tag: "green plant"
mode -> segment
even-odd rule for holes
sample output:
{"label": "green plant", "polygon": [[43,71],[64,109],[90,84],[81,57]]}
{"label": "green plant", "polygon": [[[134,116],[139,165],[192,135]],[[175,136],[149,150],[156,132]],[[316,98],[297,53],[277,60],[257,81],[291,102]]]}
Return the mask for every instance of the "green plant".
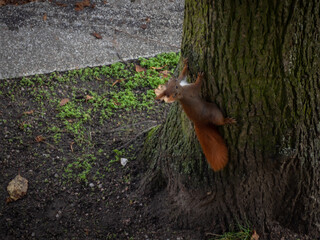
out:
{"label": "green plant", "polygon": [[109,164],[111,164],[115,162],[119,162],[121,157],[124,153],[124,150],[122,150],[114,149],[113,151],[115,159],[109,161]]}
{"label": "green plant", "polygon": [[215,238],[211,238],[211,240],[250,240],[252,236],[253,231],[251,227],[247,224],[247,226],[244,226],[240,224],[238,224],[237,230],[232,232],[228,232],[221,235],[217,235]]}
{"label": "green plant", "polygon": [[177,65],[178,62],[180,58],[180,53],[177,54],[173,52],[169,53],[164,53],[160,54],[155,57],[147,59],[143,58],[139,58],[141,66],[149,68],[154,67],[162,67],[165,65],[170,65],[168,66]]}
{"label": "green plant", "polygon": [[92,168],[92,166],[96,160],[96,158],[94,155],[90,154],[86,154],[82,157],[78,157],[74,162],[68,164],[67,166],[64,170],[65,174],[63,176],[69,179],[74,179],[85,182],[88,182],[88,175],[89,175]]}

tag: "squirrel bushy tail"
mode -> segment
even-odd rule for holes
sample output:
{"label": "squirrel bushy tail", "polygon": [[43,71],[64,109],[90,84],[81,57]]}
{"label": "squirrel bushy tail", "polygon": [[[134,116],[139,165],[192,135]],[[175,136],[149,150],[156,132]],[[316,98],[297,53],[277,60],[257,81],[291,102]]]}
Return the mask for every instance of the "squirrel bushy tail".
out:
{"label": "squirrel bushy tail", "polygon": [[224,168],[228,162],[228,151],[225,143],[223,139],[219,133],[217,129],[213,124],[203,125],[199,125],[195,124],[194,126],[195,128],[195,132],[199,141],[205,156],[207,160],[211,167],[214,171],[218,171]]}

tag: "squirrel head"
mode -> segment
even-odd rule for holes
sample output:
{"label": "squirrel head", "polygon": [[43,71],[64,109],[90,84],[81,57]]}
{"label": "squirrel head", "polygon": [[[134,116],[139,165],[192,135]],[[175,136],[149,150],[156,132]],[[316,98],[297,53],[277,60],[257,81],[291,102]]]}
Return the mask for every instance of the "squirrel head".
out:
{"label": "squirrel head", "polygon": [[170,103],[171,103],[182,98],[182,86],[180,85],[180,81],[177,79],[172,79],[169,81],[164,85],[159,85],[157,89],[155,89],[156,99],[164,100],[165,102]]}

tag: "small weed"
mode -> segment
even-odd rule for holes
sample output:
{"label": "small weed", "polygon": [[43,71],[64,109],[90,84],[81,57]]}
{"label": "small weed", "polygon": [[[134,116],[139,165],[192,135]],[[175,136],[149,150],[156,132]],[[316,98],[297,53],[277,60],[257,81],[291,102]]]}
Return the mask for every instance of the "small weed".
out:
{"label": "small weed", "polygon": [[120,161],[121,156],[124,154],[124,150],[122,150],[114,149],[113,151],[115,154],[115,161]]}
{"label": "small weed", "polygon": [[96,161],[96,157],[94,155],[90,154],[87,154],[82,157],[78,157],[76,161],[73,162],[68,164],[66,168],[64,170],[65,174],[63,174],[63,176],[69,179],[75,179],[79,181],[86,182],[87,184],[88,180],[88,175],[89,175],[92,168],[92,166],[95,162]]}
{"label": "small weed", "polygon": [[238,224],[238,227],[236,231],[232,232],[228,232],[218,236],[214,238],[211,238],[211,240],[250,240],[252,236],[252,229],[249,225],[245,226]]}

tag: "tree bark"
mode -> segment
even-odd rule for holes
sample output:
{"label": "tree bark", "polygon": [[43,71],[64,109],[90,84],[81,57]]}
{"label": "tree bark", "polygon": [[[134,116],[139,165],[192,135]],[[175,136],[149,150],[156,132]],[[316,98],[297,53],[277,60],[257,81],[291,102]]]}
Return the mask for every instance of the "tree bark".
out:
{"label": "tree bark", "polygon": [[169,193],[169,197],[176,208],[175,215],[182,227],[202,226],[215,232],[226,231],[232,225],[249,223],[258,230],[258,234],[265,238],[272,238],[272,230],[275,225],[312,237],[320,237],[320,57],[320,2],[316,0],[256,1],[232,1],[186,0],[183,39],[181,50],[183,58],[189,58],[190,77],[188,81],[195,81],[197,72],[201,71],[205,72],[205,81],[202,87],[203,96],[206,100],[216,102],[227,116],[235,118],[238,124],[219,128],[227,143],[229,151],[229,163],[222,172],[213,172],[208,166],[195,135],[192,124],[177,103],[173,105],[164,124],[150,133],[146,141],[142,157],[148,160],[149,167],[144,180],[145,191],[152,192],[163,190]]}

